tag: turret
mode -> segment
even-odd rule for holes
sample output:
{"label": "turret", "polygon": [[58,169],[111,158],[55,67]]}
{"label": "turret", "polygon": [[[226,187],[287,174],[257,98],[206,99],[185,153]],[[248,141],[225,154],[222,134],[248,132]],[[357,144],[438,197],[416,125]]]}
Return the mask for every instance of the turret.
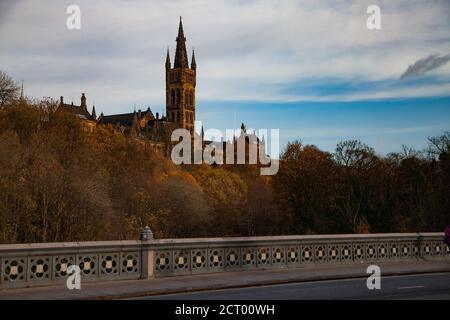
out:
{"label": "turret", "polygon": [[81,105],[80,105],[85,111],[87,108],[85,93],[82,93],[81,100]]}
{"label": "turret", "polygon": [[91,115],[93,120],[96,120],[97,116],[96,118],[96,114],[95,105],[93,105],[92,111]]}

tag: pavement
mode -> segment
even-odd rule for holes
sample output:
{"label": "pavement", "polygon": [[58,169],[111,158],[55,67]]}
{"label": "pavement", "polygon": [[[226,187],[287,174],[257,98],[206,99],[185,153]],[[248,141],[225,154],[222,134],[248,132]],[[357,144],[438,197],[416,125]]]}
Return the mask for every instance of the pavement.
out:
{"label": "pavement", "polygon": [[[54,300],[93,299],[121,299],[147,297],[162,298],[167,295],[193,293],[216,290],[269,286],[284,284],[350,279],[366,280],[368,276],[366,272],[368,264],[343,265],[313,265],[300,268],[268,270],[244,271],[183,276],[160,278],[145,280],[134,280],[118,281],[81,283],[81,290],[68,290],[64,284],[54,286],[0,290],[0,300],[23,299]],[[391,276],[444,273],[450,273],[450,261],[420,261],[407,261],[383,263],[378,263],[381,269],[381,276]],[[233,299],[233,294],[224,297]],[[325,288],[318,291],[324,293]],[[274,299],[274,293],[269,296]],[[179,299],[186,298],[180,295]]]}

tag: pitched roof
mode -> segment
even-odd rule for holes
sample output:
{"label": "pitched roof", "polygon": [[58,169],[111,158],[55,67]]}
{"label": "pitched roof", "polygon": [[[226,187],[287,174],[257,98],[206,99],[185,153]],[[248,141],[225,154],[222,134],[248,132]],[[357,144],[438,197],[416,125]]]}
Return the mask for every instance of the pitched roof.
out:
{"label": "pitched roof", "polygon": [[65,110],[70,112],[74,114],[76,116],[84,120],[93,120],[92,116],[91,116],[87,110],[80,106],[78,106],[71,104],[67,104],[63,103],[62,106]]}
{"label": "pitched roof", "polygon": [[123,126],[127,127],[133,125],[134,117],[135,113],[126,113],[124,114],[118,114],[114,115],[104,116],[99,120],[99,123],[104,124],[109,124]]}

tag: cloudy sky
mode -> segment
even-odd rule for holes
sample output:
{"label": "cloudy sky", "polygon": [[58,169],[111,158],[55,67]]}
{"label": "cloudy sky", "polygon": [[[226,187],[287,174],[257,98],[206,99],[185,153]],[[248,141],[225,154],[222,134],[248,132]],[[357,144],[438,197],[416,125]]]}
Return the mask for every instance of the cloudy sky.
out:
{"label": "cloudy sky", "polygon": [[[0,0],[0,67],[18,81],[25,80],[25,94],[36,98],[65,96],[66,101],[78,103],[82,91],[86,93],[89,106],[95,102],[97,111],[107,114],[126,112],[149,106],[156,112],[164,111],[164,65],[166,49],[170,48],[173,59],[179,16],[183,16],[184,28],[189,52],[195,46],[198,73],[197,80],[197,119],[203,121],[206,127],[227,128],[239,127],[241,121],[254,128],[279,128],[282,144],[296,138],[331,151],[341,139],[360,138],[382,154],[399,150],[402,143],[420,149],[426,146],[426,138],[450,129],[450,2],[427,0],[364,1],[270,0],[163,0],[159,1],[139,0],[56,1],[52,0]],[[67,7],[73,3],[81,7],[81,30],[74,31],[66,29]],[[373,3],[381,7],[381,30],[367,30],[367,7]]]}

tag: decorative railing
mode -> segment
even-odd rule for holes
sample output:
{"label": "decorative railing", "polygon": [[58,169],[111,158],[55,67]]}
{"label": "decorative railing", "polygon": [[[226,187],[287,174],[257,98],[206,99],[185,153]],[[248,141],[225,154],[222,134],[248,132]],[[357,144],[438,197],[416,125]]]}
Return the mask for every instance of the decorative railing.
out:
{"label": "decorative railing", "polygon": [[120,279],[137,279],[141,277],[142,258],[141,253],[141,241],[110,241],[104,242],[61,243],[46,243],[26,244],[0,245],[0,288],[21,287],[39,285],[65,284],[67,279],[69,266],[77,264],[80,268],[82,281],[104,281]]}
{"label": "decorative railing", "polygon": [[0,245],[0,288],[23,287],[27,286],[65,284],[68,274],[68,266],[79,265],[82,281],[104,281],[185,275],[204,273],[281,268],[299,268],[316,264],[342,264],[398,261],[416,259],[450,259],[449,248],[443,242],[443,233],[382,234],[352,235],[290,236],[233,238],[177,239],[154,240],[151,235],[144,232],[139,241],[117,241],[95,242]]}
{"label": "decorative railing", "polygon": [[412,259],[446,259],[450,258],[449,248],[443,242],[443,233],[414,233],[412,234],[376,234],[352,235],[289,236],[234,238],[162,240],[152,245],[154,249],[154,276],[158,277],[217,272],[223,272],[241,270],[299,267],[317,264],[342,264],[349,263],[398,261]]}

